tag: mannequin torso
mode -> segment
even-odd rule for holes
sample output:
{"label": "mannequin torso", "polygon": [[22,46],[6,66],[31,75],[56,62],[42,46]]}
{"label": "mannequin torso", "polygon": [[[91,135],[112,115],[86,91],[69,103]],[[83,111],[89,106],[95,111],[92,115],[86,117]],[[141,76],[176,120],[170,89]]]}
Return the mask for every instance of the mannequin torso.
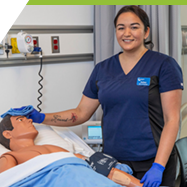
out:
{"label": "mannequin torso", "polygon": [[17,151],[11,151],[4,154],[0,157],[0,158],[4,157],[9,160],[12,159],[10,160],[14,159],[17,164],[21,164],[39,155],[52,153],[57,152],[68,152],[68,151],[60,147],[59,147],[52,145],[34,145],[32,146],[26,147],[21,149]]}

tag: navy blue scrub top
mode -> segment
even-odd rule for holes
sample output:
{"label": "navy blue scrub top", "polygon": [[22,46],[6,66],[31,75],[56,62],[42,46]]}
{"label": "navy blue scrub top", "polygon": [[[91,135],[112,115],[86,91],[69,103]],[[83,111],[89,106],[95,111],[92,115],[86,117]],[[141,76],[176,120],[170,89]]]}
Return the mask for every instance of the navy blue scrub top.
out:
{"label": "navy blue scrub top", "polygon": [[103,152],[110,155],[119,160],[136,161],[140,161],[149,159],[155,157],[160,137],[164,124],[163,115],[160,97],[160,93],[183,88],[182,70],[174,59],[166,55],[154,51],[148,50],[134,67],[128,74],[125,74],[120,64],[119,57],[119,53],[97,64],[94,69],[84,89],[83,94],[88,97],[94,99],[98,99],[102,107],[103,111],[102,127],[103,131]]}

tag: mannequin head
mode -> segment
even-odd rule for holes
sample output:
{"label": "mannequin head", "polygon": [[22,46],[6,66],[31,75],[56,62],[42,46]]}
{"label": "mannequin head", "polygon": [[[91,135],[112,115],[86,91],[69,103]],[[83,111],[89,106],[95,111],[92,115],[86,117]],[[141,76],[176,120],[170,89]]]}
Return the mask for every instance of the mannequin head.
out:
{"label": "mannequin head", "polygon": [[3,119],[0,123],[0,131],[1,135],[0,139],[0,143],[6,147],[6,148],[11,149],[10,143],[12,146],[15,142],[19,144],[19,141],[22,140],[26,141],[27,140],[34,140],[38,133],[38,132],[33,125],[31,119],[28,119],[24,116],[10,116],[10,115],[3,118]]}

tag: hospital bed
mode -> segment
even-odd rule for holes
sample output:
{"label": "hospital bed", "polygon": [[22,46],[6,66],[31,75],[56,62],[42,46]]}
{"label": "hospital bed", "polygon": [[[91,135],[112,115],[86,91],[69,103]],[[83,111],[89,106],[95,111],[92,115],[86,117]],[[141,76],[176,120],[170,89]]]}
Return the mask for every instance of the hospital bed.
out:
{"label": "hospital bed", "polygon": [[[84,161],[75,157],[72,153],[78,153],[90,157],[94,152],[85,142],[74,133],[65,127],[53,127],[44,125],[34,124],[39,133],[35,140],[35,144],[38,145],[49,144],[58,146],[70,151],[70,153],[64,152],[47,154],[38,156],[22,164],[16,166],[8,170],[7,170],[0,174],[0,187],[15,186],[35,186],[38,176],[35,177],[36,173],[40,175],[39,177],[45,173],[45,169],[50,167],[54,164],[56,168],[52,170],[53,174],[58,171],[59,165],[65,166],[66,169],[64,169],[65,174],[62,175],[61,182],[62,186],[68,187],[75,186],[77,187],[86,186],[92,187],[92,185],[96,187],[96,186],[105,187],[118,187],[120,186],[107,178],[95,172],[90,169],[86,174],[83,172],[85,167],[89,167],[87,166],[83,167],[83,165],[88,163]],[[9,150],[4,147],[0,144],[0,155],[1,155]],[[47,181],[49,176],[48,175],[46,179],[46,183],[40,186],[50,186],[49,184],[53,180]],[[88,179],[92,174],[96,175],[97,180],[91,182],[92,178]],[[71,168],[73,164],[78,165],[78,171]],[[55,176],[51,177],[56,181],[60,179],[55,179]],[[66,174],[71,175],[69,180]],[[96,181],[101,184],[95,184]],[[76,180],[77,175],[80,177]],[[88,174],[90,170],[91,174]],[[28,181],[31,180],[31,183]],[[85,182],[88,181],[88,184]],[[66,164],[69,163],[69,165]]]}

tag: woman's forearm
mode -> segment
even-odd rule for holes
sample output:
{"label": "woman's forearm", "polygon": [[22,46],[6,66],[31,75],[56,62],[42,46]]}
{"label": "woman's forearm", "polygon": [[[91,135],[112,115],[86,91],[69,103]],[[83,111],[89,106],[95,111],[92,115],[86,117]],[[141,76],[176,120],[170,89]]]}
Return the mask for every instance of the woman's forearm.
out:
{"label": "woman's forearm", "polygon": [[162,93],[161,94],[161,99],[163,112],[164,120],[164,127],[161,136],[159,144],[157,153],[156,155],[155,162],[160,164],[164,166],[165,167],[166,165],[175,143],[179,128],[180,116],[180,111],[182,94],[182,90],[178,89],[179,90],[174,90]]}
{"label": "woman's forearm", "polygon": [[162,133],[161,136],[158,149],[155,160],[155,162],[160,164],[164,166],[165,167],[166,165],[173,148],[173,147],[175,143],[179,128],[179,122],[175,121],[167,122],[165,125]]}
{"label": "woman's forearm", "polygon": [[78,125],[82,123],[83,123],[88,120],[86,116],[83,116],[79,110],[80,109],[73,109],[69,110],[55,113],[49,113],[44,115],[46,115],[44,120],[43,123],[48,125],[57,126],[73,126]]}
{"label": "woman's forearm", "polygon": [[100,103],[99,103],[98,99],[92,99],[87,97],[83,95],[81,100],[77,108],[64,111],[55,113],[51,113],[45,114],[45,118],[43,122],[43,123],[47,125],[58,126],[73,126],[81,124],[85,122],[90,119],[90,118],[96,110],[98,107]]}

